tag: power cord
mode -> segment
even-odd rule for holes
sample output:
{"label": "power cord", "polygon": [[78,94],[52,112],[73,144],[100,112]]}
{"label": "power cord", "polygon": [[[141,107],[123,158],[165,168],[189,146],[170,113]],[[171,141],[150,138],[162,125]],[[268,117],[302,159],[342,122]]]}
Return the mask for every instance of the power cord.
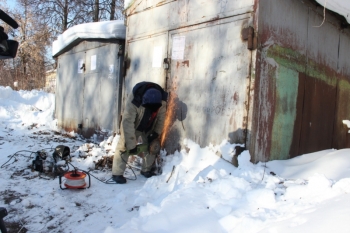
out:
{"label": "power cord", "polygon": [[[66,164],[69,165],[70,165],[75,169],[81,170],[82,171],[88,174],[96,179],[101,182],[107,184],[117,184],[116,182],[112,180],[114,178],[112,177],[104,181],[91,174],[91,171],[85,171],[76,167],[71,163],[66,160]],[[8,166],[11,164],[8,164],[15,156],[22,152],[27,152],[31,154],[29,156],[21,155],[24,157],[33,158],[32,155],[33,154],[37,153],[37,151],[22,150],[16,152],[12,155],[10,155],[10,158],[3,164],[2,164],[0,168],[3,168]],[[137,180],[137,176],[133,168],[126,162],[122,156],[122,154],[120,154],[121,159],[132,172],[134,176],[134,179],[125,177],[127,178],[125,179],[132,180]],[[51,180],[40,175],[41,174],[40,172],[39,177],[47,180]],[[47,148],[41,150],[53,150],[54,148],[50,147],[52,148]],[[69,171],[69,166],[67,166],[67,169],[62,173]],[[56,158],[54,158],[55,163],[57,163]],[[17,161],[16,158],[13,163]],[[69,157],[70,158],[71,158],[70,154]]]}
{"label": "power cord", "polygon": [[[27,152],[32,153],[28,156],[22,155],[24,157],[33,158],[31,156],[33,155],[31,154],[37,153],[37,152],[25,150],[20,150],[22,151],[18,151],[12,155],[10,155],[10,157],[8,161],[7,161],[3,164],[2,164],[0,168],[4,168],[6,165],[6,164],[10,162],[12,158],[18,154],[18,153],[23,152]],[[13,163],[17,161],[17,159],[16,161],[15,159]],[[10,165],[9,163],[7,166]]]}
{"label": "power cord", "polygon": [[[122,153],[120,153],[120,156],[123,161],[126,165],[127,166],[128,166],[131,171],[132,171],[134,175],[134,179],[127,178],[125,179],[132,180],[137,180],[137,177],[133,169],[132,170],[132,166],[131,166],[126,162],[122,156]],[[111,177],[109,180],[112,179]]]}
{"label": "power cord", "polygon": [[[9,162],[14,158],[15,158],[13,162],[11,164],[16,163],[14,162],[19,161],[14,157],[17,155],[22,152],[27,152],[31,154],[28,156],[21,154],[21,156],[26,157],[30,159],[33,158],[32,155],[33,154],[41,153],[42,152],[46,153],[45,150],[53,150],[55,149],[51,147],[49,148],[44,148],[39,151],[34,151],[24,150],[18,151],[13,154],[8,156],[9,157],[11,157],[3,164],[2,164],[0,168],[4,168],[10,165]],[[53,180],[57,174],[56,173],[58,172],[57,167],[57,163],[56,158],[53,158],[55,162],[55,163],[53,166],[54,170],[52,171],[56,174],[55,176],[54,174]],[[53,177],[48,178],[48,176],[43,176],[44,173],[39,171],[39,178],[41,178],[47,180],[51,180],[52,178]],[[67,165],[67,169],[66,169],[60,172],[67,172],[69,168]],[[69,158],[71,158],[70,156],[69,154]],[[32,168],[34,169],[33,166]]]}
{"label": "power cord", "polygon": [[[86,171],[82,169],[80,169],[72,164],[73,163],[67,162],[67,164],[68,164],[74,168],[75,170],[79,170],[84,172],[95,178],[97,180],[103,183],[108,184],[117,184],[116,182],[112,180],[112,177],[104,181],[91,174],[91,171]],[[135,179],[126,178],[126,179],[131,180],[136,180],[137,178],[136,174],[132,168],[127,164],[132,171],[134,175]],[[124,159],[123,161],[125,162]]]}
{"label": "power cord", "polygon": [[[16,152],[13,155],[7,156],[10,157],[8,161],[7,161],[3,164],[2,164],[0,168],[4,168],[6,165],[8,163],[12,160],[11,159],[19,153],[21,152],[25,152],[32,153],[28,156],[22,155],[24,157],[33,158],[31,157],[32,155],[33,154],[39,152],[37,151],[21,150]],[[46,148],[42,149],[42,151],[47,150],[52,150],[55,148],[49,147],[51,148]],[[15,161],[13,163],[17,161],[15,159]],[[11,165],[9,164],[6,166]]]}

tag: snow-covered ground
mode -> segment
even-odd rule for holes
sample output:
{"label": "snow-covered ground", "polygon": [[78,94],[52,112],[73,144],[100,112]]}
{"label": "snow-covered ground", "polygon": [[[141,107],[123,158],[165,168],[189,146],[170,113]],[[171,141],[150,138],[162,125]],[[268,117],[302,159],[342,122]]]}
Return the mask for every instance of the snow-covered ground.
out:
{"label": "snow-covered ground", "polygon": [[[249,163],[250,157],[249,152],[245,151],[238,157],[239,167],[235,167],[226,161],[231,159],[235,146],[224,141],[219,145],[202,148],[190,140],[186,140],[187,149],[167,156],[163,153],[164,163],[163,174],[146,180],[136,170],[137,180],[128,180],[126,185],[107,184],[95,179],[108,180],[111,176],[111,169],[94,170],[94,162],[107,155],[112,155],[119,137],[108,137],[98,144],[81,140],[72,132],[61,132],[56,129],[56,122],[53,117],[55,95],[39,91],[14,91],[7,87],[0,87],[0,207],[5,207],[10,214],[3,219],[10,232],[73,232],[77,233],[164,232],[244,232],[284,233],[289,232],[349,232],[350,210],[350,149],[336,150],[331,149],[301,156],[288,160],[255,164]],[[91,170],[91,186],[87,189],[60,189],[59,180],[44,173],[40,174],[30,168],[36,151],[45,150],[48,155],[47,161],[52,161],[52,151],[58,144],[70,147],[73,165],[85,171]],[[135,177],[129,170],[127,176],[131,179]]]}

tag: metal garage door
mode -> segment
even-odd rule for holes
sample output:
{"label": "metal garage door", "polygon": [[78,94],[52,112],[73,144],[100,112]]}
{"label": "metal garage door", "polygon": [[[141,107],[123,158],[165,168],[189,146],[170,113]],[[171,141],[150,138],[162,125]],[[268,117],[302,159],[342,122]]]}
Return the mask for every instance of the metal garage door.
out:
{"label": "metal garage door", "polygon": [[171,99],[168,105],[172,112],[171,121],[166,129],[168,133],[165,146],[170,152],[180,148],[181,138],[190,138],[202,146],[206,146],[210,144],[219,144],[225,139],[230,139],[231,142],[244,143],[246,139],[246,132],[248,113],[248,98],[250,83],[250,75],[251,51],[247,49],[247,45],[241,36],[242,29],[247,26],[249,15],[233,17],[169,32],[169,45],[168,50],[170,65],[170,80],[166,83],[171,93]]}

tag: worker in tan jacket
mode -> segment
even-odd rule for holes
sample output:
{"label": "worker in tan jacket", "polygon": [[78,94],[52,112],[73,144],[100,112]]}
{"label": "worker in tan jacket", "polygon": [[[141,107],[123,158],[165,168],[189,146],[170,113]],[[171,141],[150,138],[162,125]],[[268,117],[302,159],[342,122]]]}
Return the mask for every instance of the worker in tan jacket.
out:
{"label": "worker in tan jacket", "polygon": [[[131,93],[126,102],[121,124],[121,135],[114,154],[112,170],[112,177],[115,182],[121,184],[126,183],[126,179],[123,175],[126,168],[126,163],[128,160],[129,155],[134,155],[136,152],[137,139],[141,136],[143,143],[147,143],[150,144],[153,140],[157,139],[162,132],[164,124],[166,111],[166,102],[169,94],[163,90],[158,84],[150,82],[142,82],[135,85]],[[149,153],[144,156],[141,172],[142,175],[148,178],[154,175],[154,174],[151,170],[156,155]],[[127,151],[130,153],[125,153]]]}

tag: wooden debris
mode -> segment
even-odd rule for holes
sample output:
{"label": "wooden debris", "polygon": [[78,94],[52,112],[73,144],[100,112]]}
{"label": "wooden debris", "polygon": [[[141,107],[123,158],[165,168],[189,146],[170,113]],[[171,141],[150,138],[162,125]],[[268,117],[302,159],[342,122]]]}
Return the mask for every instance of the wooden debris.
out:
{"label": "wooden debris", "polygon": [[113,156],[105,156],[103,157],[99,160],[95,162],[94,160],[95,165],[95,169],[112,168],[113,160]]}

